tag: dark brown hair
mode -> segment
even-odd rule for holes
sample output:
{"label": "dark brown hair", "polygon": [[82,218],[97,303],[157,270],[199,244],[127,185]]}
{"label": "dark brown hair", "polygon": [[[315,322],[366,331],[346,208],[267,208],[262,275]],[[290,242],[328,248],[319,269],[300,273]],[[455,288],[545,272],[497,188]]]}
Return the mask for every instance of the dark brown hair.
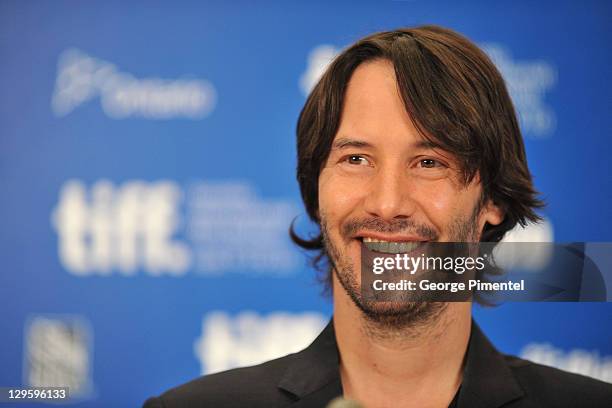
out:
{"label": "dark brown hair", "polygon": [[[540,218],[533,210],[545,206],[537,196],[527,164],[523,141],[512,102],[501,75],[487,55],[468,39],[451,30],[436,26],[422,26],[372,34],[360,40],[343,51],[335,58],[310,94],[301,112],[297,125],[297,178],[305,208],[311,220],[318,224],[318,180],[321,169],[327,160],[340,122],[345,92],[352,73],[361,63],[378,59],[390,60],[394,67],[400,93],[408,115],[420,133],[437,147],[453,154],[461,165],[464,183],[469,184],[478,173],[483,187],[482,203],[490,200],[504,210],[505,218],[500,225],[485,225],[480,241],[497,242],[518,223],[524,225],[529,221],[537,222]],[[313,263],[319,268],[327,258],[321,234],[311,239],[303,239],[296,233],[292,224],[290,230],[291,240],[304,249],[318,251]],[[331,276],[329,267],[323,281],[330,282]]]}

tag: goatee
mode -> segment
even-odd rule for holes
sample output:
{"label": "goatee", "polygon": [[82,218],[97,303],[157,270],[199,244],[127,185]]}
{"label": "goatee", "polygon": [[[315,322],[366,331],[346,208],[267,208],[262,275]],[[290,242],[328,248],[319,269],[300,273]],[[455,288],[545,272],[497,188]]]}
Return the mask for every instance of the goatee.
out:
{"label": "goatee", "polygon": [[[443,302],[412,301],[390,302],[383,302],[364,298],[356,278],[355,268],[350,258],[330,238],[327,221],[324,213],[321,213],[321,229],[323,240],[329,259],[331,267],[339,283],[362,313],[367,331],[374,335],[387,337],[394,334],[408,337],[412,332],[416,336],[420,328],[432,326],[447,307],[447,303]],[[356,231],[370,231],[386,233],[415,232],[422,237],[426,237],[429,242],[438,240],[438,234],[434,228],[424,224],[418,224],[409,219],[400,219],[389,222],[376,218],[347,220],[341,227],[341,238],[347,243]],[[477,206],[471,215],[463,219],[455,219],[449,227],[449,237],[452,242],[466,242],[475,240],[476,236],[477,222],[480,206]]]}

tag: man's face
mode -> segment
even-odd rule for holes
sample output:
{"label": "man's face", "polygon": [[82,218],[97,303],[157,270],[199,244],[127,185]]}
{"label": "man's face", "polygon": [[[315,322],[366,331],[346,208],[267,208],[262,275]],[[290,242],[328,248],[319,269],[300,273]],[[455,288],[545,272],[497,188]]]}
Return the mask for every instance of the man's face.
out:
{"label": "man's face", "polygon": [[335,268],[335,276],[360,309],[369,317],[375,320],[386,315],[402,316],[403,321],[420,319],[443,306],[432,304],[407,304],[400,308],[365,302],[360,295],[360,246],[363,239],[402,242],[404,246],[418,241],[469,242],[478,241],[485,222],[498,225],[502,219],[500,211],[490,204],[479,206],[482,190],[478,177],[467,186],[462,182],[460,169],[452,154],[431,147],[415,128],[407,114],[397,88],[394,69],[390,61],[378,60],[361,64],[353,74],[347,88],[341,120],[329,157],[320,174],[319,183],[319,216],[328,254]]}

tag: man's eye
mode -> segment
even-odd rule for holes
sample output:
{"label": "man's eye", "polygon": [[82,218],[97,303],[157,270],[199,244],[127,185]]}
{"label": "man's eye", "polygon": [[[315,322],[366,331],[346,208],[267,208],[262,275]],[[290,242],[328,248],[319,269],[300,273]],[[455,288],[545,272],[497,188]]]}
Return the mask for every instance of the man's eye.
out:
{"label": "man's eye", "polygon": [[369,165],[369,161],[364,157],[359,155],[350,155],[346,157],[345,156],[345,160],[348,164],[357,165]]}
{"label": "man's eye", "polygon": [[440,167],[444,166],[438,161],[434,159],[421,159],[420,162],[421,167],[426,168],[432,168]]}

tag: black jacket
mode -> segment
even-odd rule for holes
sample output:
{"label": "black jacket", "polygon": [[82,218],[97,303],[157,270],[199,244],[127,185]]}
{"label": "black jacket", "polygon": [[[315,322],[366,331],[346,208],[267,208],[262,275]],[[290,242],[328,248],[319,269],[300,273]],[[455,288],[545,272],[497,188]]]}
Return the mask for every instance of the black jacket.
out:
{"label": "black jacket", "polygon": [[[339,373],[339,360],[333,324],[331,320],[328,325],[311,345],[302,351],[255,366],[235,369],[202,377],[168,391],[158,397],[147,400],[142,408],[241,407],[325,407],[330,400],[343,394]],[[462,385],[454,402],[458,408],[493,408],[500,407],[515,408],[552,407],[557,408],[568,407],[612,408],[612,384],[537,364],[511,356],[502,355],[492,345],[473,321]]]}

